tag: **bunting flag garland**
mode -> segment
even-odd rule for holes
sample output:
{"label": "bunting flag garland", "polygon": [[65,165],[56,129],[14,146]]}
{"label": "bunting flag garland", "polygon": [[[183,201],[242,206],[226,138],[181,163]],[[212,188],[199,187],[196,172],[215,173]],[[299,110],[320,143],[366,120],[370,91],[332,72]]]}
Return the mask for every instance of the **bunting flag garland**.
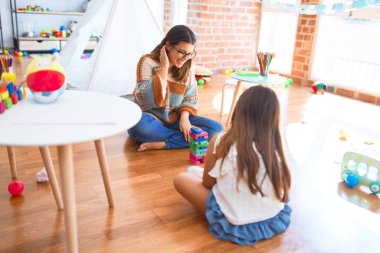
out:
{"label": "bunting flag garland", "polygon": [[305,5],[303,4],[299,5],[285,2],[284,0],[261,0],[262,5],[273,8],[280,9],[285,12],[292,12],[300,14],[315,15],[324,14],[341,13],[350,12],[359,9],[371,7],[380,7],[380,0],[356,0],[344,2],[340,2],[324,4],[312,5]]}

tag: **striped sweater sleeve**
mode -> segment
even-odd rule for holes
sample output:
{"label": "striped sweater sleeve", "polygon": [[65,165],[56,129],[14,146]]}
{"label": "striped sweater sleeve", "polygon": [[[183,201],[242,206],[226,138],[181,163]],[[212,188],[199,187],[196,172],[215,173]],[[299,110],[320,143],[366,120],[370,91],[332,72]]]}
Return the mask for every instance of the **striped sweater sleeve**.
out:
{"label": "striped sweater sleeve", "polygon": [[197,115],[198,95],[198,90],[197,83],[195,77],[194,71],[193,68],[190,72],[190,75],[187,82],[187,88],[184,95],[182,102],[177,111],[178,111],[179,114],[181,111],[187,111],[191,114],[189,115],[195,116]]}
{"label": "striped sweater sleeve", "polygon": [[152,108],[162,107],[168,102],[169,96],[169,86],[162,82],[157,72],[159,67],[153,60],[145,56],[140,58],[137,67],[137,83],[133,94],[137,102],[144,111],[148,110]]}

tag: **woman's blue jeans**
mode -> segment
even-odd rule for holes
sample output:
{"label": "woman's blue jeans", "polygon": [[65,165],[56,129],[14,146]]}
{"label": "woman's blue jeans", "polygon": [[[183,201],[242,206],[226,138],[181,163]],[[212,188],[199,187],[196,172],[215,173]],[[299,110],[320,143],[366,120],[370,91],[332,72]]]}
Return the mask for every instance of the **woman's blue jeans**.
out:
{"label": "woman's blue jeans", "polygon": [[[143,112],[142,117],[138,123],[133,127],[128,130],[129,135],[136,141],[141,142],[155,142],[164,141],[166,149],[173,149],[187,147],[189,146],[189,143],[185,140],[182,132],[180,132],[179,125],[179,119],[170,126],[166,126],[164,125],[149,114]],[[220,123],[215,121],[211,119],[206,118],[197,116],[189,116],[189,119],[192,126],[195,126],[200,128],[208,133],[209,141],[213,135],[219,132],[223,131],[223,127]]]}

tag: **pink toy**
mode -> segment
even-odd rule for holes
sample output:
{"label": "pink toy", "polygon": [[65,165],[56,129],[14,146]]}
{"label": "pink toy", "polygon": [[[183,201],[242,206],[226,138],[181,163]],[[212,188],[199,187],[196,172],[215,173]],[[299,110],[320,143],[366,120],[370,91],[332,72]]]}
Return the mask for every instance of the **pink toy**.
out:
{"label": "pink toy", "polygon": [[16,179],[14,180],[10,183],[9,182],[8,189],[9,193],[13,196],[18,196],[23,192],[24,188],[24,186],[22,182]]}

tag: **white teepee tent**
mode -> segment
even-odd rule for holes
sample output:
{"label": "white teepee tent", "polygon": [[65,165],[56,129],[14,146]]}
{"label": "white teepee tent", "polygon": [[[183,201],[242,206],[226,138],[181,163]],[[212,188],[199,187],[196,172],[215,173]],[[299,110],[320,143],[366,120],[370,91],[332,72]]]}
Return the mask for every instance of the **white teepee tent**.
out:
{"label": "white teepee tent", "polygon": [[[136,82],[136,66],[139,58],[144,54],[149,52],[162,40],[163,34],[162,29],[153,14],[150,5],[146,0],[142,1],[128,0],[95,0],[91,1],[85,14],[74,33],[64,48],[61,53],[60,61],[65,68],[69,85],[79,89],[97,91],[117,95],[122,95],[131,94]],[[82,59],[83,52],[88,42],[90,36],[96,34],[101,34],[99,41],[93,53],[89,59]]]}

